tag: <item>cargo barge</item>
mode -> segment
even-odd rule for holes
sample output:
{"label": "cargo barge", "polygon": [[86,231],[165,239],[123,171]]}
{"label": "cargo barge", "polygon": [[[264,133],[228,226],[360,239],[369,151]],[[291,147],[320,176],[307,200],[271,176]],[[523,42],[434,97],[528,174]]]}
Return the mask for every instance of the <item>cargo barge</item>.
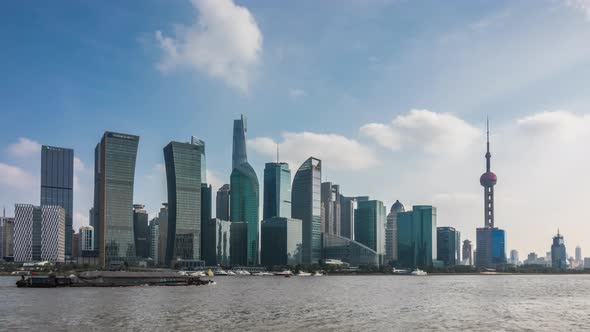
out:
{"label": "cargo barge", "polygon": [[17,287],[42,288],[69,287],[118,287],[141,286],[181,286],[204,285],[214,283],[210,280],[202,279],[199,277],[185,276],[172,272],[137,272],[115,271],[88,271],[79,274],[78,276],[57,276],[52,274],[47,276],[39,276],[33,275],[26,278],[24,276],[16,283]]}

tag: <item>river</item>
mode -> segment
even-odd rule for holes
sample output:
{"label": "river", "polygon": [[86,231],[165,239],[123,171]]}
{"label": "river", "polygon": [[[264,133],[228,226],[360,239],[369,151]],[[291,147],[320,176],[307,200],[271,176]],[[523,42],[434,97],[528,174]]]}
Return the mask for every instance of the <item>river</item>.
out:
{"label": "river", "polygon": [[181,287],[76,288],[42,289],[22,289],[14,287],[15,277],[0,277],[0,331],[21,330],[56,331],[128,330],[169,331],[173,330],[252,331],[407,331],[411,330],[544,331],[588,330],[590,326],[590,275],[507,275],[501,276],[445,275],[420,277],[404,276],[335,276],[313,277],[215,277],[216,285]]}

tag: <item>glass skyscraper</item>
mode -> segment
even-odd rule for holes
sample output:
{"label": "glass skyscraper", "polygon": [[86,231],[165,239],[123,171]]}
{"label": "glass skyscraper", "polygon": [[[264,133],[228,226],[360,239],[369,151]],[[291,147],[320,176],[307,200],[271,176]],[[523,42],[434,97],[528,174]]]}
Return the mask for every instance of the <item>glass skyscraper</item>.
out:
{"label": "glass skyscraper", "polygon": [[322,232],[339,235],[341,234],[341,203],[340,186],[331,182],[325,182],[321,184],[321,197],[322,219]]}
{"label": "glass skyscraper", "polygon": [[432,261],[436,259],[437,249],[436,227],[437,217],[436,208],[431,206],[413,206],[413,211],[402,212],[398,213],[397,227],[398,233],[398,259],[396,265],[405,268],[427,267],[432,265]]}
{"label": "glass skyscraper", "polygon": [[263,215],[264,220],[275,217],[291,218],[291,172],[287,163],[276,163],[266,163],[264,173],[264,184]]}
{"label": "glass skyscraper", "polygon": [[348,264],[352,267],[367,266],[379,266],[380,262],[380,256],[377,252],[363,244],[345,237],[332,234],[324,234],[323,239],[323,259],[332,259],[339,260]]}
{"label": "glass skyscraper", "polygon": [[201,202],[202,150],[205,144],[198,144],[175,142],[170,142],[164,149],[164,155],[166,171],[168,199],[168,214],[166,254],[165,264],[170,265],[175,259],[190,260],[199,260],[201,245]]}
{"label": "glass skyscraper", "polygon": [[458,265],[461,259],[460,252],[460,234],[455,228],[451,227],[437,227],[437,259],[441,261],[446,265]]}
{"label": "glass skyscraper", "polygon": [[340,215],[340,223],[341,221],[340,230],[340,235],[350,239],[354,239],[354,211],[357,206],[356,197],[348,197],[340,194],[340,204],[341,208]]}
{"label": "glass skyscraper", "polygon": [[294,178],[292,188],[292,218],[302,220],[303,234],[303,247],[302,264],[317,264],[321,258],[322,248],[321,217],[321,160],[310,156],[299,168]]}
{"label": "glass skyscraper", "polygon": [[297,219],[275,217],[263,220],[261,228],[261,264],[265,266],[272,266],[297,265],[301,263],[302,243],[302,221]]}
{"label": "glass skyscraper", "polygon": [[94,209],[96,214],[98,210],[98,227],[99,239],[98,244],[100,261],[103,266],[108,267],[112,265],[134,264],[136,256],[133,226],[133,194],[136,159],[138,148],[139,136],[110,132],[106,132],[97,147],[96,152],[95,186],[98,182],[98,205],[96,199]]}
{"label": "glass skyscraper", "polygon": [[65,220],[65,256],[68,257],[72,255],[73,217],[73,202],[74,150],[65,148],[47,146],[43,145],[41,151],[41,205],[57,205],[63,207],[66,215]]}
{"label": "glass skyscraper", "polygon": [[223,220],[230,221],[230,184],[225,184],[220,188],[219,188],[216,194],[216,218]]}
{"label": "glass skyscraper", "polygon": [[147,258],[150,256],[149,249],[150,244],[149,239],[150,236],[148,222],[148,215],[145,209],[144,210],[145,206],[141,204],[135,204],[134,207],[134,221],[133,223],[135,244],[136,250],[136,256],[139,258]]}
{"label": "glass skyscraper", "polygon": [[389,213],[387,216],[387,221],[385,235],[385,263],[391,263],[397,260],[398,256],[397,247],[397,216],[399,212],[405,212],[405,208],[402,203],[398,200],[392,205]]}
{"label": "glass skyscraper", "polygon": [[360,201],[356,210],[355,211],[355,241],[363,244],[375,251],[381,256],[385,253],[385,238],[386,216],[386,209],[382,201],[376,200],[370,200],[368,201]]}
{"label": "glass skyscraper", "polygon": [[231,264],[231,222],[214,218],[203,222],[203,230],[202,228],[203,239],[202,258],[207,266],[215,266],[219,264],[227,266]]}

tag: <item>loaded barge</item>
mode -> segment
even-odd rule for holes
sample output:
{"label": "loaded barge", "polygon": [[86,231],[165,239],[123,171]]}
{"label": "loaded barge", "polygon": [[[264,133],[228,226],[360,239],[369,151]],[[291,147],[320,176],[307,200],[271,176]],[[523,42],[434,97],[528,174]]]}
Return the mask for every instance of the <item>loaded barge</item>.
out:
{"label": "loaded barge", "polygon": [[78,276],[58,276],[51,274],[47,276],[34,276],[24,277],[16,283],[17,287],[45,288],[64,287],[116,287],[139,286],[180,286],[205,285],[213,283],[213,281],[196,277],[179,275],[173,272],[137,272],[115,271],[89,271],[80,273]]}

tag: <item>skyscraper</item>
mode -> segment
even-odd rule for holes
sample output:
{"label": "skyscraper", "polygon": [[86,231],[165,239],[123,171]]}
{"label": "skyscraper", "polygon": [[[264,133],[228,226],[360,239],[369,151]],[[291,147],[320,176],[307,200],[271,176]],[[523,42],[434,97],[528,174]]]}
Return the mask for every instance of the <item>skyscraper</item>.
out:
{"label": "skyscraper", "polygon": [[517,250],[513,249],[510,252],[510,264],[515,265],[519,265],[519,254]]}
{"label": "skyscraper", "polygon": [[109,132],[105,132],[95,151],[95,186],[98,184],[98,192],[95,187],[95,203],[94,210],[98,215],[95,230],[98,234],[99,261],[102,266],[108,267],[113,265],[134,264],[136,255],[133,228],[133,200],[135,168],[139,140],[139,136]]}
{"label": "skyscraper", "polygon": [[294,266],[301,263],[302,237],[302,224],[301,220],[289,218],[275,217],[263,220],[261,228],[261,264],[265,266],[279,266],[290,265]]}
{"label": "skyscraper", "polygon": [[215,266],[219,264],[224,265],[231,265],[231,228],[232,222],[215,218],[214,218],[203,222],[203,239],[202,258],[207,266]]}
{"label": "skyscraper", "polygon": [[65,209],[57,205],[51,205],[35,206],[28,204],[15,204],[15,211],[14,234],[14,262],[40,261],[61,262],[65,262]]}
{"label": "skyscraper", "polygon": [[[246,133],[247,129],[245,117],[242,115],[240,119],[234,120],[233,152],[232,159],[233,168],[230,179],[231,194],[231,198],[230,202],[231,206],[230,220],[233,222],[245,222],[247,225],[247,237],[246,242],[247,248],[246,265],[257,265],[259,261],[259,182],[256,173],[247,160],[246,147]],[[238,232],[235,234],[242,234]]]}
{"label": "skyscraper", "polygon": [[413,206],[413,210],[398,213],[397,227],[398,233],[398,256],[397,265],[406,268],[427,267],[432,265],[433,260],[437,259],[437,237],[436,233],[437,215],[436,207],[425,206]]}
{"label": "skyscraper", "polygon": [[310,157],[300,166],[294,177],[292,188],[292,218],[302,220],[303,236],[303,247],[302,264],[317,264],[321,258],[322,248],[321,219],[321,160],[316,158]]}
{"label": "skyscraper", "polygon": [[230,184],[225,184],[220,188],[219,188],[216,194],[216,217],[217,219],[229,221],[230,219]]}
{"label": "skyscraper", "polygon": [[575,259],[578,263],[583,261],[582,255],[582,251],[580,246],[578,244],[575,249]]}
{"label": "skyscraper", "polygon": [[153,261],[154,266],[159,264],[159,259],[158,255],[159,249],[159,236],[160,238],[159,229],[159,219],[160,218],[156,217],[149,221],[150,243],[150,257]]}
{"label": "skyscraper", "polygon": [[133,222],[134,238],[136,253],[137,258],[149,258],[149,235],[148,218],[148,214],[146,210],[144,205],[140,204],[135,204],[133,212]]}
{"label": "skyscraper", "polygon": [[202,173],[201,165],[203,144],[197,144],[176,142],[172,141],[164,149],[164,154],[166,170],[168,201],[168,214],[167,237],[165,264],[170,265],[176,259],[189,260],[200,260],[201,238],[201,179]]}
{"label": "skyscraper", "polygon": [[344,237],[350,239],[354,239],[354,211],[357,206],[356,197],[348,197],[340,194],[340,204],[341,208],[340,215],[340,234]]}
{"label": "skyscraper", "polygon": [[11,260],[14,256],[14,218],[3,217],[1,221],[2,230],[1,247],[2,255],[0,258],[4,258],[6,260]]}
{"label": "skyscraper", "polygon": [[397,200],[392,206],[389,213],[387,216],[387,221],[385,233],[385,262],[390,263],[397,260],[398,256],[397,247],[397,216],[399,212],[405,212],[404,205]]}
{"label": "skyscraper", "polygon": [[460,234],[455,228],[451,227],[437,227],[437,259],[443,262],[446,266],[453,265],[457,265],[460,261]]}
{"label": "skyscraper", "polygon": [[365,245],[375,251],[382,259],[385,252],[385,238],[386,216],[386,209],[382,201],[376,200],[370,200],[368,201],[362,201],[358,203],[358,207],[355,211],[355,241]]}
{"label": "skyscraper", "polygon": [[489,123],[488,121],[487,132],[487,151],[485,156],[486,160],[486,172],[480,178],[480,183],[484,188],[484,228],[477,228],[476,235],[476,266],[481,267],[488,267],[492,268],[506,263],[505,240],[505,231],[495,227],[494,220],[494,187],[497,182],[497,175],[491,171],[491,159],[489,135]]}
{"label": "skyscraper", "polygon": [[341,233],[341,203],[340,186],[332,183],[333,182],[325,182],[321,184],[321,196],[322,218],[322,231],[325,233],[340,235]]}
{"label": "skyscraper", "polygon": [[287,163],[274,162],[272,163],[266,163],[264,173],[264,188],[263,192],[264,196],[263,201],[263,218],[264,220],[275,217],[291,218],[291,172]]}
{"label": "skyscraper", "polygon": [[467,239],[463,241],[462,257],[464,262],[468,265],[473,265],[473,255],[472,242]]}
{"label": "skyscraper", "polygon": [[80,251],[93,251],[95,246],[94,243],[94,230],[92,226],[83,226],[79,228],[80,244]]}
{"label": "skyscraper", "polygon": [[73,178],[74,168],[74,151],[71,149],[47,146],[43,145],[41,151],[41,205],[58,205],[63,207],[66,213],[65,222],[65,256],[68,257],[72,255],[73,216],[73,188],[74,182]]}
{"label": "skyscraper", "polygon": [[567,258],[566,249],[563,236],[560,234],[558,229],[557,235],[553,238],[553,242],[551,248],[551,254],[552,268],[560,270],[567,268]]}

